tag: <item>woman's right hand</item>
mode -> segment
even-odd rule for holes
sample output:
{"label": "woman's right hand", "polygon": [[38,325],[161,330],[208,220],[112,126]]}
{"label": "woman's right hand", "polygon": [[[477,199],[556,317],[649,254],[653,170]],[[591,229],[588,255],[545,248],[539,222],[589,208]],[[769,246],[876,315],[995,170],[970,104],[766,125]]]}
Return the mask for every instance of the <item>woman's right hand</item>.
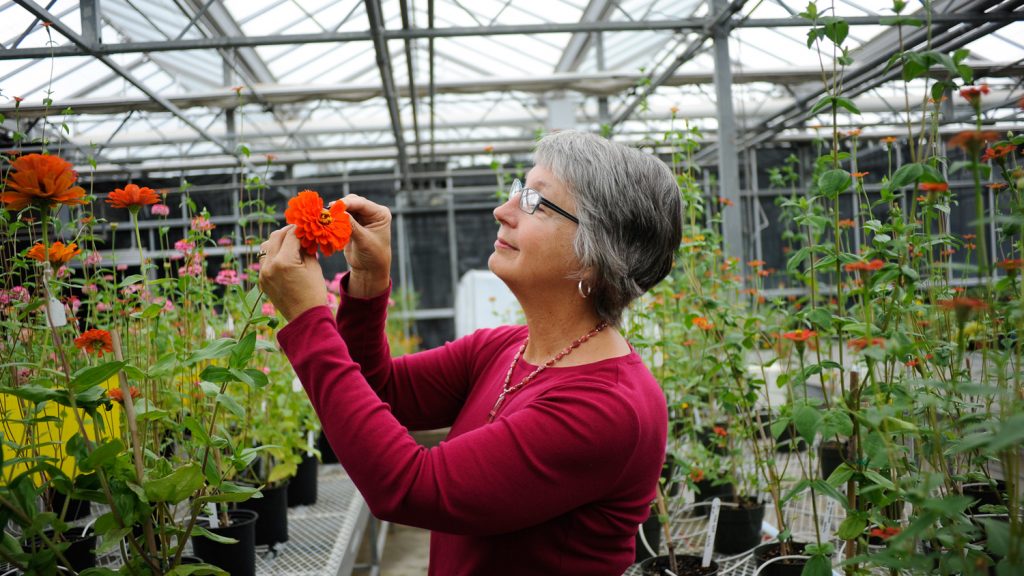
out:
{"label": "woman's right hand", "polygon": [[348,293],[353,296],[364,298],[373,297],[385,291],[390,283],[391,253],[391,213],[387,208],[354,194],[349,194],[342,199],[351,218],[352,235],[349,243],[343,251],[351,272],[348,284]]}

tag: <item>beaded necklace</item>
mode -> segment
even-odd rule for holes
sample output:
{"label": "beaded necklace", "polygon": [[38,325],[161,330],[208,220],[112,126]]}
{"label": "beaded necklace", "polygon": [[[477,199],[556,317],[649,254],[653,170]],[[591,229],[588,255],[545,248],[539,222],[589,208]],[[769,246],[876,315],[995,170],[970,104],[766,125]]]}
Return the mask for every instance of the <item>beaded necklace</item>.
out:
{"label": "beaded necklace", "polygon": [[576,340],[565,349],[543,364],[539,366],[516,385],[510,387],[510,381],[514,369],[529,343],[529,336],[517,352],[509,368],[504,381],[503,388],[488,416],[488,423],[492,422],[507,396],[524,387],[535,379],[539,373],[559,361],[592,337],[607,327],[607,323],[603,321],[586,334]]}

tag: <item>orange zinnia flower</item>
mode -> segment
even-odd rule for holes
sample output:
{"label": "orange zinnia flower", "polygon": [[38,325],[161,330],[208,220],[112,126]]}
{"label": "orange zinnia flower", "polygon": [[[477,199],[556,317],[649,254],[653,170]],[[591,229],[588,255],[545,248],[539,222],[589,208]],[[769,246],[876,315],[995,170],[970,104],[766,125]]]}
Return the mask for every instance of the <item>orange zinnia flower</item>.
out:
{"label": "orange zinnia flower", "polygon": [[850,175],[854,178],[860,179],[871,173],[866,171],[865,171],[863,172],[854,172]]}
{"label": "orange zinnia flower", "polygon": [[901,529],[897,527],[886,527],[882,528],[874,528],[869,531],[869,536],[881,539],[886,540],[895,536],[901,532]]}
{"label": "orange zinnia flower", "polygon": [[50,208],[57,204],[70,205],[79,205],[86,204],[84,188],[73,185],[78,177],[70,163],[56,156],[36,154],[28,154],[13,161],[11,173],[7,178],[5,190],[0,195],[0,200],[8,210],[17,211],[34,204],[44,208]]}
{"label": "orange zinnia flower", "polygon": [[996,266],[1000,268],[1008,271],[1015,270],[1020,270],[1024,269],[1024,259],[1005,259],[1001,261],[996,263]]}
{"label": "orange zinnia flower", "polygon": [[765,265],[765,262],[761,260],[754,260],[747,263],[751,268],[759,268]]}
{"label": "orange zinnia flower", "polygon": [[76,243],[70,243],[66,245],[60,241],[56,241],[48,249],[41,243],[37,243],[28,251],[27,256],[40,262],[49,262],[55,269],[65,264],[81,252]]}
{"label": "orange zinnia flower", "polygon": [[113,346],[110,333],[108,331],[99,329],[90,329],[74,340],[74,345],[78,348],[101,357],[106,352],[113,352]]}
{"label": "orange zinnia flower", "polygon": [[303,190],[295,197],[289,200],[285,215],[287,223],[296,225],[295,232],[305,252],[310,255],[315,255],[318,247],[326,257],[345,248],[351,236],[351,225],[344,201],[336,200],[329,209],[324,207],[323,200],[317,192],[310,190]]}
{"label": "orange zinnia flower", "polygon": [[969,152],[975,152],[979,150],[981,146],[988,142],[999,140],[999,133],[992,131],[979,131],[969,130],[961,132],[956,135],[948,142],[949,146],[962,148]]}
{"label": "orange zinnia flower", "polygon": [[785,339],[795,342],[802,343],[817,335],[816,332],[811,330],[798,329],[794,331],[783,333],[781,336]]}
{"label": "orange zinnia flower", "polygon": [[852,129],[846,133],[847,138],[848,137],[855,137],[860,136],[861,132],[861,129],[855,129],[857,128],[853,129]]}
{"label": "orange zinnia flower", "polygon": [[[107,390],[108,397],[122,405],[124,402],[124,398],[123,391],[119,388],[115,388]],[[130,386],[129,391],[132,401],[138,398],[142,395],[136,386]]]}
{"label": "orange zinnia flower", "polygon": [[153,189],[146,187],[140,187],[134,184],[127,184],[124,189],[116,189],[110,193],[106,201],[110,205],[115,208],[125,208],[137,212],[143,205],[155,204],[160,201],[157,195]]}
{"label": "orange zinnia flower", "polygon": [[897,137],[893,136],[888,136],[880,139],[880,142],[886,144],[890,144],[895,143],[898,139]]}
{"label": "orange zinnia flower", "polygon": [[705,318],[703,317],[694,317],[691,324],[705,331],[710,330],[714,327],[714,324]]}
{"label": "orange zinnia flower", "polygon": [[972,105],[976,106],[980,103],[981,95],[985,95],[989,94],[990,90],[987,84],[983,84],[977,87],[971,85],[960,90],[959,94]]}
{"label": "orange zinnia flower", "polygon": [[855,227],[856,223],[853,219],[840,219],[838,222],[838,226],[840,229],[847,228],[851,228]]}
{"label": "orange zinnia flower", "polygon": [[692,468],[689,474],[690,479],[694,482],[701,482],[705,478],[705,474],[701,469],[697,468]]}
{"label": "orange zinnia flower", "polygon": [[714,426],[713,429],[714,434],[718,435],[720,437],[725,437],[729,434],[728,433],[727,429],[721,426]]}
{"label": "orange zinnia flower", "polygon": [[884,261],[878,259],[874,259],[867,262],[861,261],[848,263],[843,266],[846,271],[876,271],[884,267]]}
{"label": "orange zinnia flower", "polygon": [[949,183],[939,182],[923,182],[919,184],[919,189],[923,191],[930,192],[943,192],[948,191]]}

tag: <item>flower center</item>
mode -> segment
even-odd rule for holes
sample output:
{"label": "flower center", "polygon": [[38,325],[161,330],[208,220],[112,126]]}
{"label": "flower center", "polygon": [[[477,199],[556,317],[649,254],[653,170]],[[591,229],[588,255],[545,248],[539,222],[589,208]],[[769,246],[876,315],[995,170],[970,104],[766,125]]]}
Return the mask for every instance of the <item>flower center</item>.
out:
{"label": "flower center", "polygon": [[328,225],[332,224],[333,220],[330,211],[326,209],[322,209],[319,215],[319,223],[324,226],[328,226]]}

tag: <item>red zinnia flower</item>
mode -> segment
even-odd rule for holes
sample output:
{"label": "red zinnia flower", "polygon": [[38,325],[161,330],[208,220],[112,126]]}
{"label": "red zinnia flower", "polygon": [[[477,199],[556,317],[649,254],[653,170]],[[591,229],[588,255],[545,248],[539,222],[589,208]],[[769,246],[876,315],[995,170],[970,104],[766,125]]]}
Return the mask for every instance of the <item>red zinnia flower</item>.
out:
{"label": "red zinnia flower", "polygon": [[[124,404],[124,398],[123,391],[119,388],[113,388],[108,390],[107,391],[107,395],[113,400],[121,404]],[[141,393],[136,386],[130,386],[129,391],[132,401],[140,397]]]}
{"label": "red zinnia flower", "polygon": [[49,251],[42,243],[37,243],[28,251],[27,256],[40,262],[50,262],[55,269],[65,264],[81,252],[76,243],[70,243],[66,245],[60,241],[56,241],[49,247]]}
{"label": "red zinnia flower", "polygon": [[1005,259],[995,264],[996,266],[1002,269],[1009,271],[1014,270],[1014,271],[1024,269],[1024,259]]}
{"label": "red zinnia flower", "polygon": [[800,329],[794,331],[783,333],[781,337],[792,341],[802,343],[817,335],[815,331]]}
{"label": "red zinnia flower", "polygon": [[724,206],[733,206],[734,202],[731,200],[727,198],[723,197],[719,197],[718,200],[719,204],[723,205]]}
{"label": "red zinnia flower", "polygon": [[1016,150],[1017,146],[1012,144],[1005,144],[1007,145],[997,146],[991,148],[987,148],[981,158],[981,161],[987,161],[1000,159],[1012,154]]}
{"label": "red zinnia flower", "polygon": [[863,337],[857,338],[848,341],[848,347],[861,351],[870,346],[875,346],[884,347],[885,343],[885,340],[881,338],[870,338]]}
{"label": "red zinnia flower", "polygon": [[721,426],[714,426],[713,429],[714,434],[715,434],[720,437],[725,437],[729,434],[728,433],[727,429]]}
{"label": "red zinnia flower", "polygon": [[315,256],[318,247],[326,257],[345,248],[351,236],[351,225],[344,201],[336,200],[329,209],[324,207],[323,200],[317,192],[310,190],[304,190],[289,201],[285,214],[286,222],[296,225],[295,232],[305,252]]}
{"label": "red zinnia flower", "polygon": [[84,188],[73,185],[78,177],[70,163],[56,156],[36,154],[29,154],[20,157],[12,162],[10,174],[7,179],[5,189],[0,195],[0,200],[8,210],[17,211],[33,204],[46,208],[50,208],[57,204],[72,205],[86,204]]}
{"label": "red zinnia flower", "polygon": [[975,106],[979,104],[982,94],[987,95],[990,91],[987,84],[983,84],[976,87],[971,85],[960,90],[959,94],[972,105]]}
{"label": "red zinnia flower", "polygon": [[950,299],[937,301],[937,303],[942,309],[960,312],[962,310],[985,310],[989,306],[983,301],[968,297],[958,297]]}
{"label": "red zinnia flower", "polygon": [[694,482],[700,482],[704,479],[705,475],[702,469],[696,468],[692,468],[689,474],[690,479]]}
{"label": "red zinnia flower", "polygon": [[102,357],[105,352],[113,352],[113,346],[110,333],[108,331],[99,329],[90,329],[74,340],[74,345],[78,348],[90,353],[94,353],[98,356]]}
{"label": "red zinnia flower", "polygon": [[895,536],[901,532],[901,529],[897,527],[882,527],[880,528],[874,528],[869,531],[869,536],[879,538],[883,540],[886,540]]}
{"label": "red zinnia flower", "polygon": [[146,187],[140,187],[134,184],[127,184],[124,189],[116,189],[110,193],[106,201],[114,208],[126,208],[137,211],[144,205],[155,204],[159,202],[159,198],[153,189]]}

